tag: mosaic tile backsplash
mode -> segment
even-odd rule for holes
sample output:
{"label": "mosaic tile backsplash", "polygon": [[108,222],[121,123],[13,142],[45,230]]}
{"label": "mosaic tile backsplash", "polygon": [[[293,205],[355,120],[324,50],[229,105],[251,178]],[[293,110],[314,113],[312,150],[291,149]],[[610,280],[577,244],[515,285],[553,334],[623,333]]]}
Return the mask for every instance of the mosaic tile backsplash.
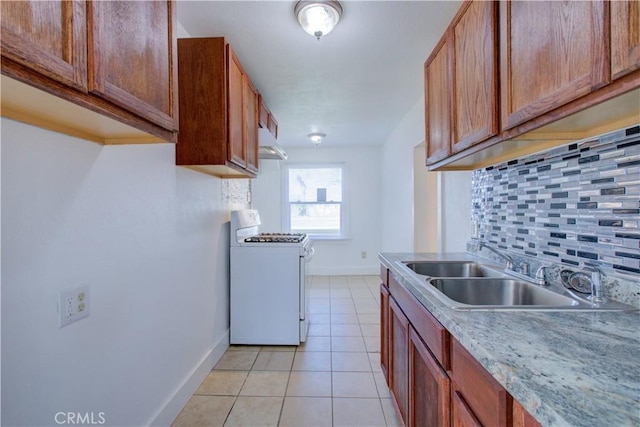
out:
{"label": "mosaic tile backsplash", "polygon": [[472,220],[477,231],[475,236],[512,255],[519,255],[578,268],[582,262],[596,262],[604,269],[634,281],[640,280],[640,126],[634,126],[593,139],[580,141],[521,159],[475,171],[472,180]]}

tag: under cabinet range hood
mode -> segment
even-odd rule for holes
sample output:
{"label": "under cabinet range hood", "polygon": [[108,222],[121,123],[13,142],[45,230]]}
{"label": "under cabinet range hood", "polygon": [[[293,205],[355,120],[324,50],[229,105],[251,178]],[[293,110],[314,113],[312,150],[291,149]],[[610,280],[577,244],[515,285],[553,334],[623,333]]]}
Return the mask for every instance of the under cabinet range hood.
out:
{"label": "under cabinet range hood", "polygon": [[279,146],[276,139],[270,131],[266,128],[259,127],[258,131],[259,147],[259,159],[265,159],[286,160],[287,156],[286,152]]}

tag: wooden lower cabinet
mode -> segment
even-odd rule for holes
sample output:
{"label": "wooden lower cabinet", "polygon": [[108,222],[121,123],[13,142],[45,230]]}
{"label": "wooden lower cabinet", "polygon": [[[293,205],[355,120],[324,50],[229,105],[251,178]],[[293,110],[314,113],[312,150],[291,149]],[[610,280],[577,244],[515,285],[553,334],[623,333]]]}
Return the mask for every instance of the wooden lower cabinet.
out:
{"label": "wooden lower cabinet", "polygon": [[409,325],[409,426],[449,426],[451,417],[450,392],[450,380],[446,373],[438,363],[413,327]]}
{"label": "wooden lower cabinet", "polygon": [[541,424],[536,421],[534,417],[521,406],[520,403],[513,399],[512,419],[512,423],[513,427],[541,427]]}
{"label": "wooden lower cabinet", "polygon": [[507,392],[479,363],[460,343],[453,339],[451,339],[452,365],[451,369],[455,392],[461,395],[471,411],[480,420],[481,424],[486,426],[505,427],[511,424],[512,398]]}
{"label": "wooden lower cabinet", "polygon": [[380,287],[381,297],[381,365],[403,425],[411,427],[467,427],[474,426],[497,427],[540,427],[536,420],[523,408],[463,346],[452,337],[446,328],[397,280],[383,269],[381,275],[383,282]]}
{"label": "wooden lower cabinet", "polygon": [[457,391],[453,391],[452,396],[453,396],[452,405],[452,421],[451,425],[454,427],[482,427],[482,425],[471,409],[467,404],[461,394]]}
{"label": "wooden lower cabinet", "polygon": [[389,382],[389,305],[389,291],[383,282],[380,286],[380,347],[381,369],[385,379],[385,381]]}
{"label": "wooden lower cabinet", "polygon": [[391,393],[394,398],[402,419],[407,425],[409,400],[408,393],[409,389],[408,366],[409,321],[393,298],[389,298],[390,313],[389,318],[389,329],[390,333],[389,346],[390,353],[389,386]]}

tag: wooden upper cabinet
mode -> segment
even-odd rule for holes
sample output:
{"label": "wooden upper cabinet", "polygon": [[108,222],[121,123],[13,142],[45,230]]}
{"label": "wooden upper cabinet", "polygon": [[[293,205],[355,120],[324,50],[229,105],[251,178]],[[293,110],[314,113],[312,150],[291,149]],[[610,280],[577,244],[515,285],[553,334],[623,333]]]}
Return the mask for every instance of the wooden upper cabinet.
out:
{"label": "wooden upper cabinet", "polygon": [[104,144],[141,143],[175,141],[177,126],[177,81],[175,24],[176,12],[173,1],[107,1],[49,0],[45,1],[1,1],[0,6],[2,17],[2,66],[3,82],[2,115],[26,123]]}
{"label": "wooden upper cabinet", "polygon": [[449,45],[446,34],[441,40],[425,63],[425,117],[426,139],[426,150],[427,164],[434,163],[445,158],[450,154],[451,134],[450,87],[451,78],[450,78]]}
{"label": "wooden upper cabinet", "polygon": [[246,74],[238,58],[231,47],[223,37],[214,38],[186,38],[178,40],[178,47],[180,122],[179,142],[176,148],[176,165],[189,167],[197,171],[215,176],[227,178],[254,178],[258,170],[258,106],[260,95]]}
{"label": "wooden upper cabinet", "polygon": [[274,116],[270,113],[269,115],[268,124],[268,128],[269,132],[273,134],[277,139],[278,135],[278,123]]}
{"label": "wooden upper cabinet", "polygon": [[258,141],[259,111],[258,102],[260,97],[258,93],[246,74],[244,77],[244,95],[243,99],[244,103],[245,117],[244,123],[246,154],[246,166],[247,170],[258,173],[258,152],[259,146]]}
{"label": "wooden upper cabinet", "polygon": [[604,0],[587,1],[508,1],[500,3],[501,112],[502,129],[509,129],[579,98],[607,84],[609,80],[609,49],[607,9]]}
{"label": "wooden upper cabinet", "polygon": [[175,11],[172,3],[165,1],[95,1],[87,3],[89,87],[90,91],[168,130],[177,129],[177,101],[174,97],[176,83],[174,79],[176,70],[172,58],[174,54],[172,16]]}
{"label": "wooden upper cabinet", "polygon": [[2,18],[2,30],[1,39],[2,55],[24,66],[63,84],[86,91],[87,85],[86,22],[85,1],[37,1],[0,1],[0,10]]}
{"label": "wooden upper cabinet", "polygon": [[243,136],[245,132],[244,125],[243,97],[244,95],[244,71],[237,57],[229,45],[226,45],[227,53],[228,73],[227,77],[228,81],[228,119],[229,139],[228,143],[229,149],[228,160],[241,167],[245,168],[247,164],[246,159],[246,142]]}
{"label": "wooden upper cabinet", "polygon": [[451,25],[452,38],[453,86],[452,152],[457,152],[498,134],[498,98],[497,75],[498,71],[497,52],[497,3],[490,1],[468,1],[461,8]]}
{"label": "wooden upper cabinet", "polygon": [[267,128],[268,126],[268,121],[270,113],[263,101],[262,96],[260,96],[259,105],[259,127],[263,128]]}
{"label": "wooden upper cabinet", "polygon": [[611,28],[611,75],[612,79],[616,79],[640,68],[640,3],[636,0],[619,0],[610,2]]}

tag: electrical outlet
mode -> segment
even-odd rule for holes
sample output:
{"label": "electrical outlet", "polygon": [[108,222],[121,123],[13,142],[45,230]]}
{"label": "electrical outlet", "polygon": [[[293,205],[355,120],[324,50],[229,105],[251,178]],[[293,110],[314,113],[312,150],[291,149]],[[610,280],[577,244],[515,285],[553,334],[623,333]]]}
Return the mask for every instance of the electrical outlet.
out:
{"label": "electrical outlet", "polygon": [[90,309],[89,286],[85,285],[77,288],[60,291],[58,300],[59,328],[66,326],[71,323],[78,321],[89,316]]}
{"label": "electrical outlet", "polygon": [[361,257],[362,259],[366,259],[367,257],[367,253],[366,251],[362,251],[361,253]]}

